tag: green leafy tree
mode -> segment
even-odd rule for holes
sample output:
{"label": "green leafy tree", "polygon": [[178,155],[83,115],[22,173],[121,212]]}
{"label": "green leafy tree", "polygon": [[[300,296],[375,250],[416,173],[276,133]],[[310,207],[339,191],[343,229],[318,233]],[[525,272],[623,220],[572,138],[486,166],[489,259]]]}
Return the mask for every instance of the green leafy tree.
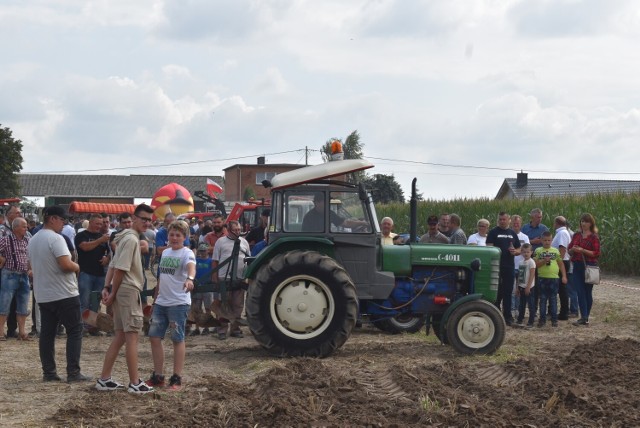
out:
{"label": "green leafy tree", "polygon": [[[344,159],[363,159],[363,150],[364,144],[360,142],[360,137],[358,131],[354,130],[344,141],[343,145]],[[341,140],[335,137],[328,140],[321,148],[321,153],[322,157],[325,162],[329,161],[330,157],[331,149],[331,142],[335,140]]]}
{"label": "green leafy tree", "polygon": [[12,136],[12,132],[8,127],[2,128],[0,123],[0,197],[16,197],[20,196],[20,188],[17,175],[22,169],[22,165],[23,159],[21,154],[23,145],[21,140],[15,140]]}
{"label": "green leafy tree", "polygon": [[[355,130],[344,140],[343,147],[344,159],[363,159],[363,150],[364,144],[360,142],[360,137],[358,132]],[[334,137],[328,140],[321,148],[321,155],[325,163],[330,160],[331,150],[331,145],[332,141],[340,139]],[[366,178],[366,174],[361,171],[349,174],[347,181],[354,183],[362,181]]]}
{"label": "green leafy tree", "polygon": [[379,174],[375,174],[372,176],[366,177],[364,180],[366,186],[371,192],[374,202],[378,204],[387,204],[395,202],[403,203],[405,200],[403,191],[399,183],[398,183],[393,175]]}
{"label": "green leafy tree", "polygon": [[243,200],[246,201],[247,201],[253,198],[255,199],[256,198],[256,194],[254,190],[251,186],[246,186],[243,192]]}

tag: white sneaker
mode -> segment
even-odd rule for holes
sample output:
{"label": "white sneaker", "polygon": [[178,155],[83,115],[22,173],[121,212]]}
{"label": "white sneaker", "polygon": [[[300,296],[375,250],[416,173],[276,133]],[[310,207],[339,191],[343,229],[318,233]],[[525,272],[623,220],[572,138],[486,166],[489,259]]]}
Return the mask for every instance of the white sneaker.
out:
{"label": "white sneaker", "polygon": [[141,379],[139,379],[139,383],[136,385],[130,383],[128,387],[128,391],[129,393],[138,394],[146,394],[154,391],[154,388],[149,386]]}
{"label": "white sneaker", "polygon": [[115,381],[110,377],[108,380],[97,379],[96,383],[95,388],[100,391],[110,391],[121,390],[125,389],[125,386]]}

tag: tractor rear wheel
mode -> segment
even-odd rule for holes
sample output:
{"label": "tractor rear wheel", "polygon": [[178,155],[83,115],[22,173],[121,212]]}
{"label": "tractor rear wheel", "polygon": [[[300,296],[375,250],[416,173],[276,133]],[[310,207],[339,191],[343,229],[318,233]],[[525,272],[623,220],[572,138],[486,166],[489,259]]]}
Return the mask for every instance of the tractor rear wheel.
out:
{"label": "tractor rear wheel", "polygon": [[313,251],[292,251],[274,257],[268,264],[260,268],[255,280],[250,285],[246,304],[247,320],[252,333],[258,342],[270,352],[283,356],[300,356],[325,357],[344,344],[350,335],[357,319],[358,305],[355,287],[347,272],[332,258]]}
{"label": "tractor rear wheel", "polygon": [[393,334],[408,333],[418,333],[425,323],[425,317],[421,315],[401,314],[392,318],[374,319],[373,324],[379,329]]}
{"label": "tractor rear wheel", "polygon": [[463,354],[490,354],[496,351],[504,341],[506,325],[501,313],[494,305],[484,300],[474,300],[463,304],[454,310],[447,321],[446,332],[448,341],[455,350]]}

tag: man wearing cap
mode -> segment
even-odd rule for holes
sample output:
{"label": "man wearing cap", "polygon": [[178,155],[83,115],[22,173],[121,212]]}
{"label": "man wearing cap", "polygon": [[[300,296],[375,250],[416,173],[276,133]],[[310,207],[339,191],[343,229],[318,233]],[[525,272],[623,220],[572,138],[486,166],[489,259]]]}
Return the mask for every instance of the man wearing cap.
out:
{"label": "man wearing cap", "polygon": [[67,214],[61,206],[52,206],[45,209],[43,227],[28,243],[28,253],[32,268],[34,281],[33,288],[41,313],[41,329],[39,341],[39,349],[44,381],[61,381],[57,373],[55,358],[55,340],[58,323],[63,325],[67,333],[66,351],[67,363],[67,382],[75,382],[91,380],[80,372],[80,360],[83,324],[81,318],[79,293],[76,275],[79,270],[79,265],[72,261],[70,252],[64,239],[60,233],[64,225]]}
{"label": "man wearing cap", "polygon": [[427,220],[428,230],[420,239],[419,243],[434,244],[449,244],[449,239],[443,233],[438,230],[438,217],[435,215],[430,215]]}

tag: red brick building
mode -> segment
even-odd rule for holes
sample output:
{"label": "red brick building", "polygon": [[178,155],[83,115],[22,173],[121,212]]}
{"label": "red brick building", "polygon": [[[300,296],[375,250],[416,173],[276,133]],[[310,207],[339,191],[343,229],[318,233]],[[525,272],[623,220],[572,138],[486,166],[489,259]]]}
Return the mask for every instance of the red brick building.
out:
{"label": "red brick building", "polygon": [[224,173],[224,183],[225,199],[227,202],[244,200],[245,193],[251,188],[256,199],[266,198],[267,200],[270,196],[270,190],[266,188],[262,185],[262,181],[266,179],[268,180],[277,174],[304,167],[306,165],[290,164],[265,164],[263,157],[259,157],[257,164],[236,164],[223,169]]}

